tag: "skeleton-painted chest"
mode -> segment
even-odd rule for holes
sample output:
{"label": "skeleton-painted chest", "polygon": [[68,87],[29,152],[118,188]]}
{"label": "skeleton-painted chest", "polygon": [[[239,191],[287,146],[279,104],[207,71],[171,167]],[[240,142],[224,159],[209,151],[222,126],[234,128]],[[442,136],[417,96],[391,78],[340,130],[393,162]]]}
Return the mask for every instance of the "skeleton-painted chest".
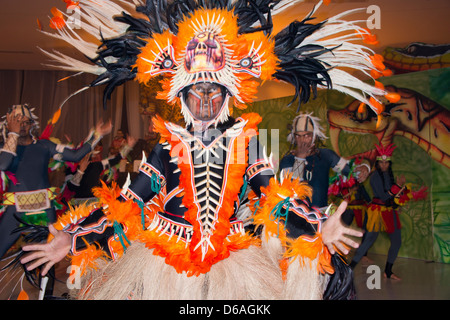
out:
{"label": "skeleton-painted chest", "polygon": [[205,222],[205,230],[212,226],[215,215],[223,205],[224,197],[229,195],[231,182],[242,185],[244,172],[241,176],[240,181],[230,181],[231,172],[241,167],[241,169],[247,167],[246,149],[248,142],[243,135],[245,122],[238,122],[233,126],[223,131],[216,129],[210,129],[201,133],[192,133],[180,127],[168,126],[172,140],[164,142],[163,146],[170,151],[171,163],[176,164],[176,168],[173,172],[173,178],[180,181],[180,191],[189,196],[199,212],[199,219]]}
{"label": "skeleton-painted chest", "polygon": [[181,166],[181,168],[189,169],[189,173],[187,172],[181,174],[189,176],[190,180],[184,179],[186,183],[183,187],[192,189],[194,201],[201,213],[199,219],[205,220],[205,227],[208,228],[215,213],[221,205],[221,203],[226,191],[226,185],[230,160],[230,146],[231,140],[226,131],[222,133],[218,131],[214,133],[212,129],[200,136],[183,136],[185,158],[176,156],[171,159],[177,164],[178,168],[175,172],[182,171],[178,165],[179,161],[187,161],[188,166]]}
{"label": "skeleton-painted chest", "polygon": [[210,129],[201,133],[192,133],[181,127],[170,123],[164,123],[165,129],[161,134],[163,138],[162,145],[170,154],[168,169],[165,176],[164,212],[160,212],[152,224],[152,228],[181,239],[191,246],[191,250],[201,252],[202,258],[210,251],[215,251],[217,246],[221,247],[225,238],[230,235],[243,232],[242,222],[235,219],[234,215],[240,190],[244,182],[244,177],[248,164],[248,143],[250,138],[257,134],[256,130],[249,131],[246,126],[247,122],[241,119],[227,129]]}

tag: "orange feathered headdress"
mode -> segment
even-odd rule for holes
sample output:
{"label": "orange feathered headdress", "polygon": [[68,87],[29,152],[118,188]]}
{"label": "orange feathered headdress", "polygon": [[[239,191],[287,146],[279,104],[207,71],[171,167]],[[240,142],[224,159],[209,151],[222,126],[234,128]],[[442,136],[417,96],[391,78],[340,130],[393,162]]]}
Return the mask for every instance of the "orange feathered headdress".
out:
{"label": "orange feathered headdress", "polygon": [[[101,0],[78,0],[77,7],[82,24],[80,28],[94,36],[101,45],[97,48],[92,41],[85,41],[65,24],[58,24],[54,37],[67,41],[91,60],[92,64],[79,61],[57,52],[45,52],[64,69],[92,73],[98,76],[88,87],[105,85],[104,104],[115,88],[127,81],[135,79],[144,84],[157,75],[163,75],[163,88],[158,97],[172,103],[183,102],[183,89],[197,82],[213,82],[221,85],[234,100],[234,105],[240,108],[253,101],[261,81],[273,79],[295,86],[295,99],[304,104],[321,89],[334,89],[350,95],[372,108],[379,115],[383,110],[380,97],[384,96],[388,99],[397,99],[383,88],[366,83],[352,75],[352,70],[360,71],[373,79],[381,75],[389,75],[381,56],[361,43],[374,44],[378,42],[368,30],[358,25],[359,22],[345,21],[344,17],[366,8],[350,10],[316,23],[313,16],[324,1],[319,1],[304,19],[286,23],[286,28],[273,35],[273,19],[278,18],[280,13],[297,4],[302,0],[270,0],[251,2],[242,0],[142,1],[135,8],[139,15],[111,1]],[[218,122],[225,121],[228,117],[229,108],[222,108]]]}
{"label": "orange feathered headdress", "polygon": [[[180,92],[188,86],[197,82],[210,82],[219,84],[225,87],[229,95],[234,97],[234,105],[240,108],[244,108],[246,103],[252,102],[255,97],[259,83],[251,78],[259,78],[263,80],[270,80],[277,67],[277,58],[274,52],[274,42],[261,31],[249,34],[239,34],[238,19],[234,12],[223,9],[198,9],[189,16],[185,16],[178,24],[178,31],[176,35],[166,30],[161,34],[156,34],[145,40],[146,44],[142,49],[136,60],[137,80],[144,84],[157,75],[163,74],[165,78],[163,86],[163,91],[158,93],[158,97],[172,103],[180,102]],[[224,108],[222,112],[228,113],[228,108]]]}

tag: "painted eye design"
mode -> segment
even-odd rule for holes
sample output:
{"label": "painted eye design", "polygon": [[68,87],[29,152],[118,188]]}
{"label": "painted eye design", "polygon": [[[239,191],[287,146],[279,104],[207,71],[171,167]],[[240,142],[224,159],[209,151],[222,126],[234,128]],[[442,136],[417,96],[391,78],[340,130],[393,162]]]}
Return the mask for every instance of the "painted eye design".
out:
{"label": "painted eye design", "polygon": [[158,74],[167,72],[174,73],[174,68],[175,70],[176,63],[174,59],[174,52],[173,48],[170,44],[165,48],[160,50],[159,54],[155,57],[154,61],[143,58],[141,58],[152,65],[149,71],[146,71],[146,73],[150,73],[153,76]]}
{"label": "painted eye design", "polygon": [[172,68],[174,64],[174,62],[169,58],[165,58],[162,63],[163,68],[168,69]]}
{"label": "painted eye design", "polygon": [[187,46],[187,50],[194,50],[197,46],[199,42],[197,39],[194,39],[190,41],[189,42]]}
{"label": "painted eye design", "polygon": [[252,59],[248,57],[243,59],[239,63],[241,67],[246,68],[251,68],[253,63]]}
{"label": "painted eye design", "polygon": [[262,45],[262,42],[259,47],[255,49],[254,42],[249,51],[248,55],[243,56],[241,60],[234,66],[234,72],[244,72],[249,74],[255,77],[260,77],[261,73],[261,65],[265,62],[261,60],[263,54],[259,54],[259,51]]}
{"label": "painted eye design", "polygon": [[216,49],[218,47],[216,42],[213,40],[209,40],[205,41],[206,46],[211,49]]}

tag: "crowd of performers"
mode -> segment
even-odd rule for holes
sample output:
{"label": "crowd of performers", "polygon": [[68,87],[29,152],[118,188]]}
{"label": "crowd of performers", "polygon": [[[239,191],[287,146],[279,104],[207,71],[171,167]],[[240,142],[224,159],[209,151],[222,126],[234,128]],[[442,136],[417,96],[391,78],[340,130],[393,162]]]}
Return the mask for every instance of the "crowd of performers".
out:
{"label": "crowd of performers", "polygon": [[[240,109],[253,101],[259,82],[254,79],[283,81],[295,86],[299,103],[305,103],[320,89],[336,89],[354,96],[381,115],[383,99],[396,99],[379,85],[372,86],[339,69],[350,66],[369,74],[386,70],[381,61],[366,47],[352,42],[372,39],[368,30],[341,19],[350,11],[315,24],[311,22],[321,2],[301,21],[295,21],[276,35],[272,34],[272,18],[297,1],[258,1],[250,5],[247,1],[148,1],[135,6],[140,16],[134,16],[112,2],[81,0],[78,4],[89,19],[90,31],[101,29],[101,46],[94,52],[84,52],[94,65],[70,61],[70,70],[94,73],[99,77],[86,87],[106,84],[105,101],[115,87],[131,79],[146,83],[158,75],[163,77],[159,98],[179,106],[186,125],[180,126],[156,116],[153,125],[161,140],[142,161],[136,178],[119,187],[116,183],[98,185],[100,173],[127,155],[136,141],[129,137],[116,157],[101,161],[91,161],[101,137],[111,132],[111,124],[99,123],[79,146],[71,147],[36,138],[30,132],[38,121],[27,105],[13,106],[2,123],[4,139],[0,153],[0,169],[9,183],[3,194],[3,212],[0,218],[0,255],[4,255],[22,232],[26,241],[13,265],[23,264],[27,278],[35,282],[50,278],[55,264],[67,257],[82,275],[82,287],[72,296],[78,299],[355,299],[351,266],[356,265],[382,230],[390,234],[391,242],[385,274],[394,279],[392,267],[400,245],[400,224],[397,207],[416,196],[400,177],[395,183],[389,161],[393,146],[379,146],[376,168],[370,176],[374,197],[363,211],[358,191],[371,172],[371,163],[344,160],[331,150],[320,147],[320,141],[326,138],[318,118],[301,112],[294,120],[292,131],[288,138],[294,148],[280,161],[280,172],[276,173],[257,136],[261,116],[249,112],[234,119],[230,113],[231,103]],[[47,168],[51,160],[77,163],[66,188],[76,193],[72,204],[58,217],[54,210],[55,188],[49,184]],[[345,256],[359,244],[355,237],[362,237],[364,233],[348,226],[353,216],[367,232],[352,263],[348,265]],[[328,205],[329,193],[347,198],[332,214]],[[73,39],[61,29],[59,35],[81,51],[90,48]],[[48,222],[41,227],[26,219],[37,214],[45,216]],[[48,53],[63,64],[69,63],[65,55]],[[330,187],[330,169],[337,172]],[[106,19],[96,19],[100,11]],[[342,31],[349,36],[337,37]]]}

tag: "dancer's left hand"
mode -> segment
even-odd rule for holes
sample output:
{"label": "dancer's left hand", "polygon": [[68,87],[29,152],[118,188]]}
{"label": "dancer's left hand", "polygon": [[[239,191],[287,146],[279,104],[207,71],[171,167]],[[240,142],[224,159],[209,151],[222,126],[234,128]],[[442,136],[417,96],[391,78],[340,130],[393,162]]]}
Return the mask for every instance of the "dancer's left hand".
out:
{"label": "dancer's left hand", "polygon": [[370,172],[368,168],[364,165],[360,165],[362,166],[358,166],[355,170],[355,172],[358,172],[358,176],[357,180],[359,183],[363,183],[367,178]]}

